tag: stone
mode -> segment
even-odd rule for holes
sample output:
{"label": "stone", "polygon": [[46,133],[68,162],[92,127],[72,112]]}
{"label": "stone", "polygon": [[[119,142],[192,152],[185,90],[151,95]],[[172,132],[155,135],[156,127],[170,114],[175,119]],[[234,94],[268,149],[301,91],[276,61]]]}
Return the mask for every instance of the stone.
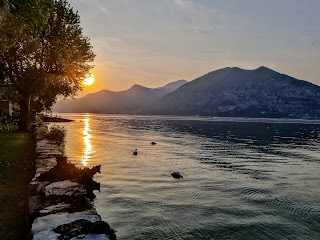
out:
{"label": "stone", "polygon": [[111,240],[104,234],[84,234],[86,235],[82,234],[84,235],[80,235],[74,238],[69,239],[71,240]]}
{"label": "stone", "polygon": [[66,180],[64,181],[54,182],[49,185],[48,184],[45,188],[45,197],[58,196],[65,196],[72,197],[70,196],[76,197],[83,196],[87,194],[87,193],[84,187],[80,184],[75,182],[71,182],[70,180]]}
{"label": "stone", "polygon": [[106,236],[108,235],[111,240],[115,240],[116,238],[114,230],[110,228],[109,224],[103,221],[98,221],[94,223],[91,222],[87,220],[81,219],[76,221],[75,221],[68,224],[64,224],[59,226],[53,230],[55,232],[61,234],[59,237],[60,240],[66,240],[80,236],[84,234],[101,234]]}
{"label": "stone", "polygon": [[82,219],[87,220],[93,223],[101,220],[101,218],[97,213],[95,209],[91,209],[86,211],[81,212],[69,213],[64,212],[62,213],[51,214],[46,216],[36,218],[33,223],[32,226],[31,232],[33,235],[33,240],[44,240],[58,239],[59,234],[54,232],[53,229],[54,229],[61,225],[66,224]]}
{"label": "stone", "polygon": [[29,195],[32,196],[40,194],[43,194],[44,192],[45,186],[46,186],[51,182],[47,181],[42,182],[38,181],[31,181],[29,184]]}
{"label": "stone", "polygon": [[44,207],[43,201],[43,197],[40,195],[36,195],[32,196],[29,196],[28,201],[28,207],[29,213],[30,215],[34,215],[40,210]]}
{"label": "stone", "polygon": [[70,208],[71,204],[61,203],[55,205],[49,206],[39,211],[40,214],[48,214],[60,212],[64,211],[67,212]]}
{"label": "stone", "polygon": [[47,146],[51,146],[49,145],[53,146],[57,146],[54,141],[46,139],[42,139],[44,140],[37,141],[36,146],[36,151],[38,151],[38,149],[42,149],[46,147]]}
{"label": "stone", "polygon": [[[66,212],[70,213],[75,212],[80,212],[88,210],[93,208],[93,206],[90,200],[86,197],[63,197],[58,197],[50,198],[46,198],[44,202],[44,208],[47,208],[51,210],[48,214],[56,213],[61,212]],[[46,215],[46,211],[42,212],[40,210],[39,214],[40,216],[42,215]],[[61,204],[65,204],[61,206],[57,206],[57,205]],[[56,206],[58,207],[52,207]],[[64,207],[66,208],[61,208]]]}
{"label": "stone", "polygon": [[36,157],[39,159],[43,159],[55,157],[57,158],[58,157],[62,157],[65,155],[60,151],[49,151],[47,152],[41,153]]}
{"label": "stone", "polygon": [[57,161],[56,158],[51,158],[41,159],[37,158],[35,162],[36,162],[36,173],[34,179],[37,180],[39,176],[43,173],[47,172],[51,169],[55,167],[57,165]]}

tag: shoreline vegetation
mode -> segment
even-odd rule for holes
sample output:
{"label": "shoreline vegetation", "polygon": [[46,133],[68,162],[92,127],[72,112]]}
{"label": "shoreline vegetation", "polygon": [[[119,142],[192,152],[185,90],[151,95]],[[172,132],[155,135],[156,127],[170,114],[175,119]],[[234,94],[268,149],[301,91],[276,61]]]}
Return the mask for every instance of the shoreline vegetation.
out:
{"label": "shoreline vegetation", "polygon": [[26,215],[28,195],[28,184],[34,174],[34,142],[30,133],[5,132],[7,133],[0,133],[0,211],[0,239],[23,239],[27,236],[28,228]]}

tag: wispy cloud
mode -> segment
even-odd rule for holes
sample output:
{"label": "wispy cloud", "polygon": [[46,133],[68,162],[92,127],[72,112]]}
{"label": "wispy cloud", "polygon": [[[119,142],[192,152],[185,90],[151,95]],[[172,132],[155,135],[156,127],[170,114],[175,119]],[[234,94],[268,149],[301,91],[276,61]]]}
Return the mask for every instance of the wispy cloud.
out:
{"label": "wispy cloud", "polygon": [[174,4],[178,7],[185,9],[191,9],[195,6],[194,5],[192,0],[174,0]]}

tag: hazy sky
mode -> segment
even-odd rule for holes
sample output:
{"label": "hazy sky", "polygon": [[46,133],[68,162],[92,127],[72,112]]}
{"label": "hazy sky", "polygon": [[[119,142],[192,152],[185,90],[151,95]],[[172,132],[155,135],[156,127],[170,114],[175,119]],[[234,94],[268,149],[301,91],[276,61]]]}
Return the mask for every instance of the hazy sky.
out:
{"label": "hazy sky", "polygon": [[179,79],[192,80],[210,71],[229,66],[237,66],[242,68],[253,69],[262,65],[297,78],[307,80],[320,85],[320,0],[314,0],[157,0],[69,0],[70,4],[79,11],[85,35],[90,37],[94,50],[97,55],[93,72],[96,78],[96,83],[91,87],[86,87],[84,94],[102,89],[117,90],[126,89],[136,83],[149,87],[157,87]]}

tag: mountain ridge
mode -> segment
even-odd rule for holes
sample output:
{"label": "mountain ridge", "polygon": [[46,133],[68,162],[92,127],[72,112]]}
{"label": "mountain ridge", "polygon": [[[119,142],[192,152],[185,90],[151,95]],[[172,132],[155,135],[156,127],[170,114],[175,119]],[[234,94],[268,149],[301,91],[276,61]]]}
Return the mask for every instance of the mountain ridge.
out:
{"label": "mountain ridge", "polygon": [[183,80],[178,80],[167,84],[161,87],[153,88],[149,88],[138,84],[134,84],[133,86],[128,89],[121,91],[101,90],[97,92],[88,94],[85,96],[80,98],[72,99],[61,100],[56,103],[53,107],[53,112],[81,112],[104,113],[121,113],[134,112],[135,109],[155,100],[170,92],[175,90],[182,85],[189,81]]}
{"label": "mountain ridge", "polygon": [[[220,117],[286,118],[320,119],[320,87],[314,84],[304,80],[300,80],[285,74],[280,73],[264,66],[249,70],[236,67],[228,67],[209,72],[189,82],[181,82],[177,81],[158,88],[149,88],[136,84],[127,90],[120,92],[114,92],[105,90],[109,92],[96,93],[89,97],[85,96],[77,105],[81,105],[81,109],[77,110],[73,109],[73,112],[110,113],[141,114],[174,115],[196,115]],[[95,102],[104,102],[108,107],[101,107],[96,104],[90,105],[85,99],[96,98]]]}
{"label": "mountain ridge", "polygon": [[312,83],[285,75],[263,66],[252,70],[246,70],[235,67],[229,67],[210,72],[191,81],[173,92],[168,94],[157,100],[151,105],[144,110],[143,114],[160,114],[193,115],[220,116],[229,117],[265,117],[311,118],[320,118],[320,87]]}

